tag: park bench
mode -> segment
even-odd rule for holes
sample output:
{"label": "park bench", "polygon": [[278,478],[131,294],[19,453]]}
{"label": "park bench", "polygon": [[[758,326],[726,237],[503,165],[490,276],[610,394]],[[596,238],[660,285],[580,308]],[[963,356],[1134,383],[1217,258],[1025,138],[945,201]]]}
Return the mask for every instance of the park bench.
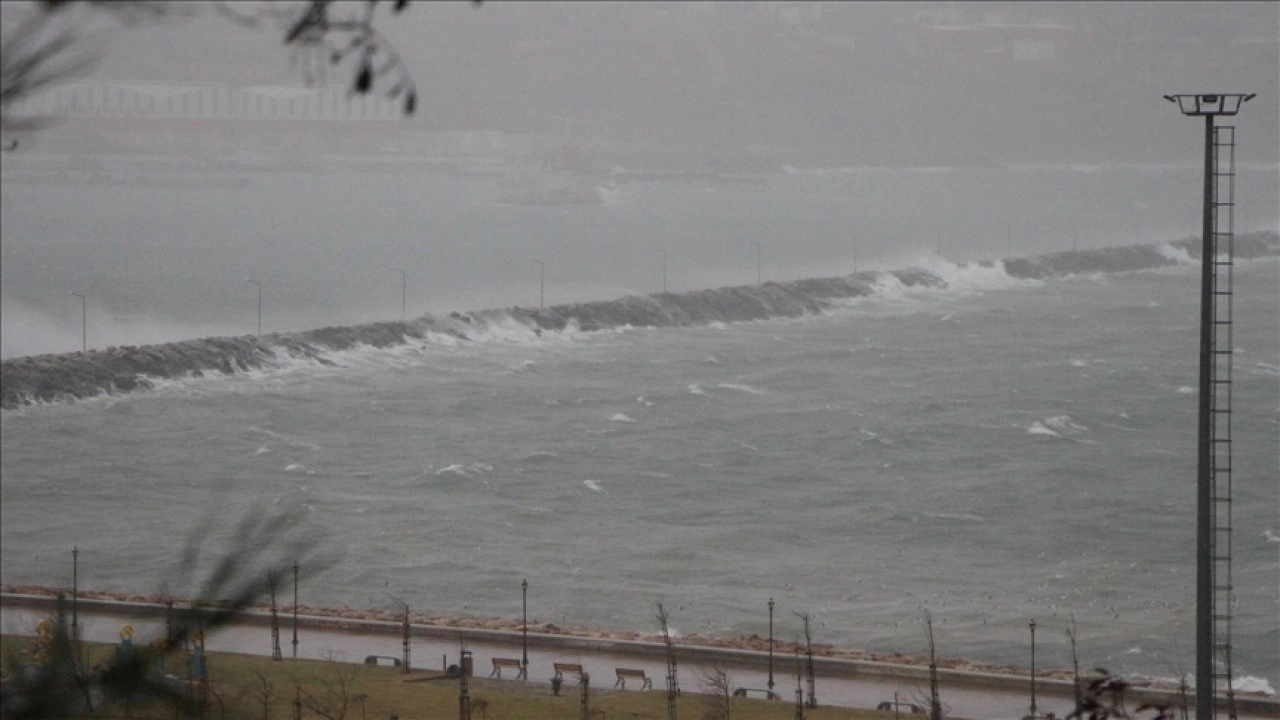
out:
{"label": "park bench", "polygon": [[614,687],[626,690],[626,678],[636,678],[642,681],[641,689],[651,689],[652,685],[651,679],[647,677],[645,671],[641,669],[621,668],[616,668],[617,679]]}
{"label": "park bench", "polygon": [[386,661],[385,665],[395,667],[401,666],[401,660],[398,658],[387,656],[368,655],[364,660],[364,664],[369,665],[384,665],[383,660]]}
{"label": "park bench", "polygon": [[554,662],[555,675],[553,679],[563,679],[563,673],[575,673],[582,676],[583,669],[581,664]]}
{"label": "park bench", "polygon": [[781,700],[780,696],[772,690],[766,689],[739,687],[733,691],[733,696],[738,697],[744,697],[757,698],[771,700]]}
{"label": "park bench", "polygon": [[887,712],[898,712],[905,708],[911,714],[925,714],[924,708],[910,702],[895,700],[882,702],[877,705],[877,710]]}
{"label": "park bench", "polygon": [[501,680],[503,668],[513,668],[517,670],[517,674],[516,679],[526,679],[526,669],[519,659],[493,657],[492,662],[493,669],[489,677],[496,677]]}

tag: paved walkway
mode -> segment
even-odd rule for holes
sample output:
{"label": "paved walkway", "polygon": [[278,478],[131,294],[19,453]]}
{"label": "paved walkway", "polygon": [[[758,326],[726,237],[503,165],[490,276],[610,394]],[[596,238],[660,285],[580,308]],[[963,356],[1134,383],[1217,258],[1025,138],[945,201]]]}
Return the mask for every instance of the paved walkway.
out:
{"label": "paved walkway", "polygon": [[[611,690],[616,678],[615,668],[642,669],[652,681],[656,692],[665,689],[665,663],[658,647],[573,638],[567,647],[556,637],[529,635],[527,681],[549,689],[555,661],[580,664],[590,674],[595,692]],[[816,671],[816,697],[819,705],[870,708],[897,696],[920,703],[928,694],[928,678],[915,668],[904,669],[905,676],[895,677],[856,669],[853,665],[823,661]],[[473,653],[475,677],[489,676],[493,658],[522,658],[520,633],[429,629],[432,637],[421,637],[416,625],[411,640],[411,666],[435,669],[458,663],[462,645]],[[368,655],[402,657],[402,640],[393,623],[374,623],[360,631],[306,627],[307,617],[298,632],[298,657],[314,659],[332,656],[359,663]],[[946,676],[940,681],[940,695],[948,716],[978,720],[1020,720],[1030,707],[1029,689],[1017,691],[995,688],[949,686]],[[769,678],[767,655],[758,653],[712,653],[678,645],[679,681],[682,690],[701,692],[701,672],[713,658],[729,673],[733,687],[766,689]],[[108,609],[82,602],[79,615],[83,638],[90,641],[116,642],[121,624],[130,622],[141,640],[163,633],[164,624],[155,607],[114,605]],[[207,640],[208,651],[270,655],[270,631],[261,621],[224,628]],[[0,607],[0,629],[7,634],[30,634],[43,611],[7,597]],[[1037,684],[1037,709],[1041,714],[1052,712],[1062,719],[1072,710],[1069,686],[1040,680]],[[774,691],[788,704],[795,703],[796,657],[775,655],[773,663]],[[281,647],[286,658],[292,657],[292,618],[281,615]],[[1274,717],[1266,712],[1239,714],[1242,719]],[[503,669],[503,681],[517,682],[514,669]],[[640,682],[628,679],[628,692],[637,690]],[[569,692],[578,679],[572,676],[565,681]],[[390,626],[394,634],[379,631]]]}

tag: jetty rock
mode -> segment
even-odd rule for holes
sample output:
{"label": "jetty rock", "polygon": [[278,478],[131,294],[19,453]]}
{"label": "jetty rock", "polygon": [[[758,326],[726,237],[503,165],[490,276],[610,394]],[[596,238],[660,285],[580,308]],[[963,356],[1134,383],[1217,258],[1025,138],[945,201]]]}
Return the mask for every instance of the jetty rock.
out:
{"label": "jetty rock", "polygon": [[[630,327],[684,327],[816,315],[829,309],[839,301],[872,296],[889,279],[906,288],[945,289],[948,282],[929,269],[911,268],[889,271],[865,271],[842,276],[726,287],[559,305],[540,309],[512,308],[450,313],[440,317],[426,315],[412,320],[326,327],[302,332],[275,333],[259,336],[216,337],[142,346],[111,347],[82,352],[21,357],[0,361],[0,408],[6,409],[154,389],[156,380],[206,377],[210,373],[233,375],[282,366],[295,359],[334,366],[329,354],[359,347],[388,348],[449,337],[451,342],[476,340],[488,336],[491,329],[517,327],[534,334],[571,330],[596,331]],[[1168,243],[1114,247],[969,263],[973,266],[992,267],[999,263],[1011,278],[1038,280],[1081,274],[1129,272],[1197,262],[1200,254],[1200,239],[1189,238]],[[1233,256],[1244,259],[1280,256],[1280,235],[1260,231],[1233,238]]]}

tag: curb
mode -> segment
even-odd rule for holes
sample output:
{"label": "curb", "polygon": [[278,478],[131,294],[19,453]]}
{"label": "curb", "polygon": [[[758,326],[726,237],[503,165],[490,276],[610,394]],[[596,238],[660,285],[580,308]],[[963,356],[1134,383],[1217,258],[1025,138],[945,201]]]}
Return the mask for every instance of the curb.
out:
{"label": "curb", "polygon": [[[631,640],[617,640],[530,632],[527,645],[534,648],[600,652],[621,655],[664,658],[666,648],[660,643]],[[821,675],[849,678],[859,676],[874,679],[906,679],[928,681],[929,671],[927,667],[840,658],[813,657],[814,671]],[[1030,692],[1030,677],[938,668],[939,684],[964,689],[1009,692]],[[410,624],[410,634],[415,637],[452,641],[463,640],[518,646],[522,638],[520,631]],[[740,667],[761,668],[768,666],[768,653],[757,651],[676,644],[683,662],[723,663]],[[400,635],[403,625],[394,621],[341,618],[311,615],[298,615],[299,627],[378,635]],[[161,604],[81,598],[76,603],[90,612],[128,617],[164,618],[167,609]],[[57,599],[49,596],[0,593],[0,605],[50,611],[56,608]],[[1179,700],[1177,691],[1133,686],[1128,697],[1135,703],[1157,702],[1176,705]],[[1280,717],[1280,699],[1236,697],[1236,710]],[[1073,696],[1073,682],[1064,680],[1036,678],[1036,692],[1064,698]],[[242,625],[270,626],[269,612],[248,609],[237,622]],[[1218,705],[1225,708],[1225,700],[1219,699]]]}

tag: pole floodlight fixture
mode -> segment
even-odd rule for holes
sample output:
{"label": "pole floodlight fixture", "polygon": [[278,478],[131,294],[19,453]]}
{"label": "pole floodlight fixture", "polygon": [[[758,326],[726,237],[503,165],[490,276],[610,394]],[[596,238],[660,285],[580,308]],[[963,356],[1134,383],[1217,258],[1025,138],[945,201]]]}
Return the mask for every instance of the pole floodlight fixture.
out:
{"label": "pole floodlight fixture", "polygon": [[1214,115],[1233,116],[1237,114],[1242,104],[1253,99],[1256,93],[1227,93],[1225,94],[1176,94],[1162,96],[1168,101],[1177,104],[1184,115],[1193,116],[1203,116]]}

